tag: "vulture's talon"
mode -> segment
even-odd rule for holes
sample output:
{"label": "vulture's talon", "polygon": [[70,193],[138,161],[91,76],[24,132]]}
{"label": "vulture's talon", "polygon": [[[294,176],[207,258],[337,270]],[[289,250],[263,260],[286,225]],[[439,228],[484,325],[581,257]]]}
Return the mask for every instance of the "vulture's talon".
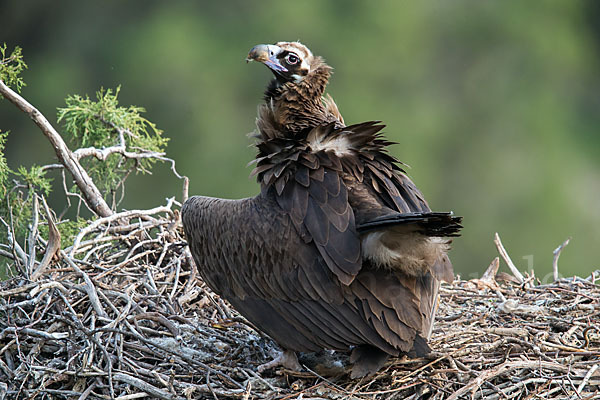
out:
{"label": "vulture's talon", "polygon": [[287,350],[279,353],[273,360],[262,365],[258,366],[257,370],[260,374],[267,370],[280,366],[293,371],[301,371],[301,366],[294,351]]}

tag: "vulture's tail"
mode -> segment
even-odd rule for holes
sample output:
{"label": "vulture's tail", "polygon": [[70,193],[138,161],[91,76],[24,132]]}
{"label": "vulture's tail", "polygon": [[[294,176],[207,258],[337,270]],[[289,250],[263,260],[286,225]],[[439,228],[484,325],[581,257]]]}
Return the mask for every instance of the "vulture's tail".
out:
{"label": "vulture's tail", "polygon": [[357,225],[358,232],[362,234],[377,230],[395,227],[406,226],[407,228],[414,227],[414,230],[427,236],[436,237],[454,237],[460,235],[462,217],[454,216],[452,212],[428,212],[426,213],[401,213],[385,215]]}

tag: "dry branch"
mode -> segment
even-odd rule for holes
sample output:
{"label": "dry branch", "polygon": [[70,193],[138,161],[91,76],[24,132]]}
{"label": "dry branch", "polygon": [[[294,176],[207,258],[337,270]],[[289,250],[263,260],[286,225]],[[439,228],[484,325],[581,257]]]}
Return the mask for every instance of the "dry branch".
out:
{"label": "dry branch", "polygon": [[569,244],[571,238],[567,238],[564,242],[553,251],[553,273],[554,281],[556,281],[559,279],[558,260],[563,249]]}
{"label": "dry branch", "polygon": [[502,244],[502,243],[498,234],[499,233],[495,233],[494,242],[500,254],[513,274],[519,281],[520,283],[524,283],[525,279],[521,273],[516,267]]}
{"label": "dry branch", "polygon": [[52,259],[60,249],[60,240],[61,242],[60,234],[55,224],[53,215],[48,206],[45,199],[43,197],[42,199],[47,218],[49,234],[49,238],[48,241],[43,258],[39,265],[32,274],[31,279],[35,281],[41,276],[49,265]]}

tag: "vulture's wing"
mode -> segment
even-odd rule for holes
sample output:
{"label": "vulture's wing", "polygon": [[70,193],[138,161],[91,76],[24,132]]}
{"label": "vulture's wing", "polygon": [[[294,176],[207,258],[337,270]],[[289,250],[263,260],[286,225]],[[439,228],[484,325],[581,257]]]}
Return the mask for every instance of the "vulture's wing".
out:
{"label": "vulture's wing", "polygon": [[[258,175],[265,188],[269,188],[284,214],[288,215],[307,250],[314,264],[306,263],[307,268],[323,271],[342,288],[343,303],[311,304],[312,309],[304,314],[316,317],[321,321],[337,321],[336,328],[338,332],[351,335],[346,344],[369,343],[392,354],[411,349],[417,333],[429,328],[432,305],[437,283],[430,275],[420,277],[398,276],[382,269],[365,266],[361,250],[361,234],[357,230],[355,215],[369,213],[371,209],[382,209],[382,204],[367,205],[364,210],[353,205],[350,200],[353,183],[365,184],[362,178],[366,164],[354,150],[368,148],[374,151],[366,155],[367,160],[375,162],[378,155],[374,152],[389,143],[375,136],[381,128],[375,121],[346,128],[338,128],[332,124],[311,129],[306,136],[307,149],[298,145],[297,137],[294,151],[287,154],[285,160],[272,158],[260,159],[257,167],[263,175]],[[285,307],[302,307],[302,301]],[[396,165],[390,156],[390,169]],[[367,142],[375,141],[370,147]],[[384,161],[389,162],[386,154]]]}
{"label": "vulture's wing", "polygon": [[389,145],[396,144],[383,138],[381,131],[385,126],[378,121],[370,121],[345,127],[331,136],[345,138],[348,142],[348,148],[358,150],[341,158],[345,169],[348,173],[347,180],[355,195],[350,201],[357,212],[357,221],[360,223],[376,215],[380,216],[390,213],[421,213],[431,211],[423,196],[402,168],[402,163],[388,153],[387,149]]}
{"label": "vulture's wing", "polygon": [[314,245],[330,271],[345,285],[350,284],[362,266],[359,235],[356,231],[354,213],[348,199],[349,193],[343,178],[344,174],[341,159],[335,152],[319,151],[329,147],[326,142],[333,132],[339,132],[335,122],[306,131],[303,140],[297,137],[272,139],[258,144],[259,150],[267,156],[257,158],[257,166],[254,172],[262,184],[264,193],[275,198],[278,206],[291,220],[302,241]]}
{"label": "vulture's wing", "polygon": [[[421,299],[425,288],[414,278],[406,278],[402,281],[390,279],[383,270],[360,273],[348,287],[340,281],[328,262],[327,241],[320,245],[309,239],[311,230],[328,229],[326,237],[345,234],[338,221],[332,222],[327,214],[320,216],[322,224],[331,224],[329,228],[321,228],[318,222],[304,221],[312,217],[307,203],[307,211],[302,223],[306,230],[305,234],[299,234],[296,225],[288,213],[280,208],[276,197],[263,194],[253,199],[234,201],[200,197],[191,197],[182,208],[182,220],[190,248],[202,277],[211,288],[230,302],[238,311],[285,348],[298,351],[314,351],[324,348],[345,350],[352,345],[370,344],[390,354],[411,350],[417,333],[422,329]],[[293,180],[289,185],[308,188]],[[329,202],[320,202],[315,207],[325,207]],[[353,226],[349,215],[347,227]]]}
{"label": "vulture's wing", "polygon": [[317,168],[312,169],[305,165],[299,165],[293,176],[286,184],[281,193],[276,196],[277,202],[283,211],[290,216],[293,223],[305,243],[313,243],[327,266],[343,284],[350,284],[360,269],[362,264],[360,248],[360,240],[355,228],[354,213],[348,201],[348,192],[339,172],[325,153],[315,155],[309,162],[318,164]]}

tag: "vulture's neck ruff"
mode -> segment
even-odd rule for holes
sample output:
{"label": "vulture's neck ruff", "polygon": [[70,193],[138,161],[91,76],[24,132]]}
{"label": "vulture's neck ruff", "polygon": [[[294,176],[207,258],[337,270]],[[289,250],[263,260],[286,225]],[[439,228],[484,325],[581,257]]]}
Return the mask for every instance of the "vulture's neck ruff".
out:
{"label": "vulture's neck ruff", "polygon": [[247,60],[263,62],[273,73],[274,77],[266,89],[264,97],[265,102],[259,111],[258,130],[262,140],[268,140],[275,137],[287,137],[292,138],[304,130],[336,122],[339,126],[343,126],[343,122],[335,104],[330,98],[324,98],[325,89],[331,74],[332,68],[326,64],[321,57],[313,56],[312,52],[299,42],[280,42],[274,45],[257,45],[250,51]]}
{"label": "vulture's neck ruff", "polygon": [[269,84],[265,92],[264,97],[265,102],[277,101],[286,98],[286,93],[288,94],[287,99],[291,99],[294,94],[302,98],[307,99],[320,100],[324,93],[327,84],[331,75],[332,68],[326,64],[321,57],[316,57],[311,63],[311,71],[305,76],[298,80],[289,80],[277,73],[273,79]]}
{"label": "vulture's neck ruff", "polygon": [[265,92],[264,99],[272,114],[276,130],[281,134],[288,134],[292,136],[305,129],[336,121],[337,119],[326,107],[323,101],[323,97],[332,69],[318,57],[313,63],[317,67],[300,81],[283,81],[282,76],[276,76],[270,83]]}

